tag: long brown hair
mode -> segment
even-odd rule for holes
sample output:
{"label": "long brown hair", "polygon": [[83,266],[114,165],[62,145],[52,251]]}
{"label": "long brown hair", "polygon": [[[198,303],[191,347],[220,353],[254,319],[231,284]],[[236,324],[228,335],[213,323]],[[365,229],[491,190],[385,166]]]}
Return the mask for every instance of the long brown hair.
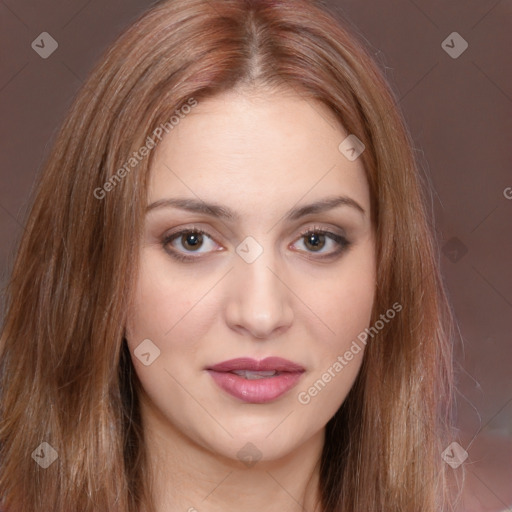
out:
{"label": "long brown hair", "polygon": [[[444,469],[441,457],[450,420],[452,319],[439,271],[438,252],[428,214],[422,180],[413,157],[413,147],[392,92],[367,51],[347,27],[321,6],[307,0],[176,0],[157,3],[128,28],[107,51],[78,94],[62,126],[39,181],[7,290],[7,304],[0,346],[0,492],[7,512],[129,511],[152,510],[148,467],[138,401],[138,383],[124,339],[124,326],[136,276],[149,169],[154,151],[133,166],[125,164],[159,126],[170,128],[169,120],[189,99],[201,100],[232,88],[250,86],[263,91],[288,87],[311,103],[320,102],[328,106],[348,133],[356,135],[367,147],[361,155],[369,183],[377,245],[377,289],[371,324],[396,301],[404,309],[369,341],[359,375],[346,400],[327,425],[320,472],[321,507],[323,512],[376,511],[431,512],[444,509]],[[45,469],[31,456],[46,441],[59,457]]]}

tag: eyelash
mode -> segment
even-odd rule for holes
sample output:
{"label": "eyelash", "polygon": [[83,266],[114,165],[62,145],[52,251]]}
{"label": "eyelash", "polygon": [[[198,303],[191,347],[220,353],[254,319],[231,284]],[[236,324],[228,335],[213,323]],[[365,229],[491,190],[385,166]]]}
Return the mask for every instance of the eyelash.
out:
{"label": "eyelash", "polygon": [[[332,253],[326,256],[325,255],[316,257],[308,256],[308,259],[320,260],[325,259],[332,258],[346,251],[351,244],[352,243],[343,236],[323,228],[316,226],[305,229],[301,232],[298,240],[310,234],[324,235],[331,239],[338,245],[339,249]],[[184,234],[199,234],[208,236],[213,241],[213,237],[206,231],[200,228],[194,227],[190,227],[170,234],[165,236],[162,241],[162,245],[165,251],[172,257],[182,262],[191,262],[195,260],[199,260],[201,256],[187,256],[180,252],[172,249],[168,249],[168,245],[175,239]],[[314,252],[310,252],[310,254],[314,254]]]}

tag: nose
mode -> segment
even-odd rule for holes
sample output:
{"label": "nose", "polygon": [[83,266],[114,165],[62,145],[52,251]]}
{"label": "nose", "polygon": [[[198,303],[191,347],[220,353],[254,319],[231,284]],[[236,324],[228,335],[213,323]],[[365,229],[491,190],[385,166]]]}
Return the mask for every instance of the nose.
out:
{"label": "nose", "polygon": [[270,251],[264,251],[256,260],[250,263],[237,256],[234,265],[233,271],[229,273],[229,280],[227,284],[227,302],[225,310],[226,321],[230,328],[242,334],[247,335],[260,339],[265,339],[283,333],[289,328],[293,321],[292,292],[287,288],[283,273]]}

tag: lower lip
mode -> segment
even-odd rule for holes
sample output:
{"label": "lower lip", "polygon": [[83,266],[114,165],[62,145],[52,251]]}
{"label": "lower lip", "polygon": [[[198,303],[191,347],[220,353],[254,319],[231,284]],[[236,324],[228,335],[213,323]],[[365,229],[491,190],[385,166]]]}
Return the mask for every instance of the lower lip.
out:
{"label": "lower lip", "polygon": [[245,402],[258,404],[270,402],[276,399],[294,387],[298,382],[302,376],[302,372],[285,372],[280,375],[272,377],[249,380],[232,373],[226,372],[219,372],[211,370],[207,370],[210,374],[218,386],[231,395]]}

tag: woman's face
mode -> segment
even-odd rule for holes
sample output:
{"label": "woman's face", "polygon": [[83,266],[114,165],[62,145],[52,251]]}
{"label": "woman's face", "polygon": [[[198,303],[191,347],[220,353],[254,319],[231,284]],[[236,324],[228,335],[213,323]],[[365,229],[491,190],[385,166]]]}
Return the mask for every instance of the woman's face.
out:
{"label": "woman's face", "polygon": [[[141,397],[145,425],[164,436],[179,437],[219,455],[234,459],[277,460],[312,439],[322,439],[323,429],[347,396],[361,365],[365,345],[356,338],[369,325],[375,290],[375,249],[371,222],[369,189],[361,159],[349,160],[338,147],[347,136],[323,105],[286,93],[262,95],[231,92],[200,102],[158,145],[151,176],[140,267],[133,309],[129,316],[126,334],[135,369],[144,389]],[[269,360],[259,373],[257,363],[268,358],[282,358],[289,363]],[[214,372],[210,368],[228,361]]]}

